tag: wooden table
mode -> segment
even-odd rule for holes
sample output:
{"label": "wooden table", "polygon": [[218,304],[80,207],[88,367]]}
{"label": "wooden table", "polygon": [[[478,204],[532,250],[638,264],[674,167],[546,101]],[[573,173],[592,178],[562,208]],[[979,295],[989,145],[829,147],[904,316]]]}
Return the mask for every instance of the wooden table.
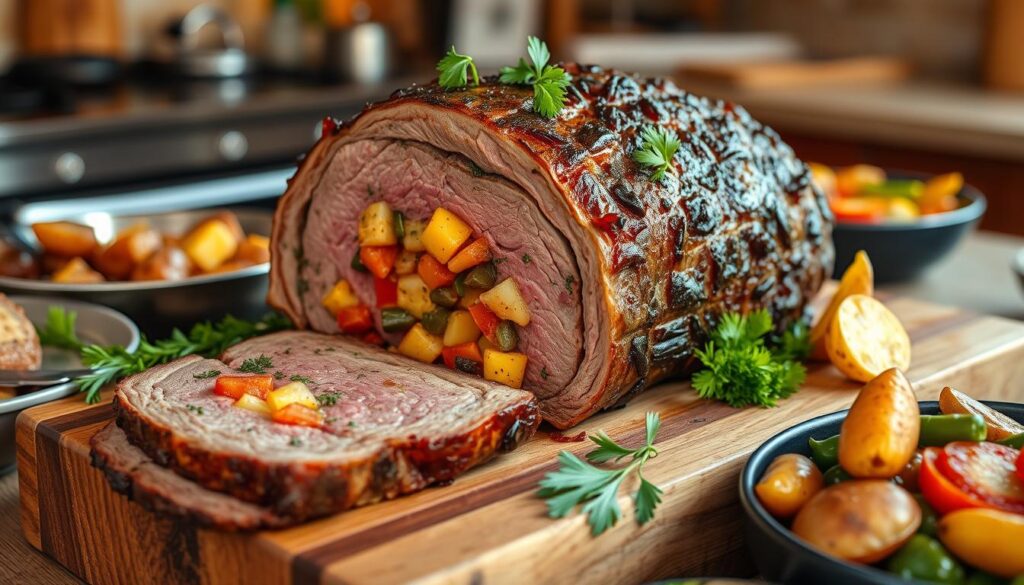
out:
{"label": "wooden table", "polygon": [[[889,287],[885,289],[899,294],[918,297],[936,302],[960,306],[980,312],[1024,319],[1024,299],[1009,268],[1010,260],[1019,248],[1024,247],[1024,239],[983,233],[979,233],[969,238],[960,250],[917,283]],[[21,536],[16,474],[0,478],[0,582],[53,584],[76,583],[81,582],[72,575],[27,544]]]}

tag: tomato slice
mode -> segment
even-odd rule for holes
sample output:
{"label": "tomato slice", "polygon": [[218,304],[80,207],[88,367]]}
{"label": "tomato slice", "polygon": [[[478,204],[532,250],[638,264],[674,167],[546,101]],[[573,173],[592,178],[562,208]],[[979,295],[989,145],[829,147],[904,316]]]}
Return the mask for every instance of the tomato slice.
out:
{"label": "tomato slice", "polygon": [[922,450],[922,457],[918,479],[918,484],[922,494],[927,502],[941,515],[960,509],[990,507],[984,502],[961,490],[941,473],[936,466],[936,461],[944,454],[941,448],[929,447]]}
{"label": "tomato slice", "polygon": [[962,491],[966,492],[994,507],[1011,512],[1024,514],[1024,484],[1016,473],[1016,462],[1020,454],[1018,450],[1008,446],[990,442],[971,442],[959,441],[947,444],[943,449],[943,455],[937,459],[936,464],[939,471]]}

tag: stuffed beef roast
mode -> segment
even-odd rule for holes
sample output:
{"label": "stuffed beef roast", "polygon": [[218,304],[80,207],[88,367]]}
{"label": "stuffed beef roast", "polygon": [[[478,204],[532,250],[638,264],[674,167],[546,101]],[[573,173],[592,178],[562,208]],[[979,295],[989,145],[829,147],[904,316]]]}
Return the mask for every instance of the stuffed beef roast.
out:
{"label": "stuffed beef roast", "polygon": [[[474,87],[448,91],[435,84],[402,90],[341,126],[327,120],[323,137],[305,158],[278,208],[273,233],[270,301],[300,327],[353,334],[423,362],[433,362],[535,393],[545,419],[564,429],[670,375],[686,372],[722,312],[769,308],[781,328],[800,316],[807,301],[829,275],[833,254],[827,204],[811,185],[806,167],[775,132],[752,119],[742,108],[688,94],[667,81],[639,78],[593,67],[567,64],[572,79],[566,107],[552,119],[533,112],[531,87],[503,85],[491,78]],[[667,173],[658,179],[633,157],[643,146],[644,127],[667,129],[682,141]]]}

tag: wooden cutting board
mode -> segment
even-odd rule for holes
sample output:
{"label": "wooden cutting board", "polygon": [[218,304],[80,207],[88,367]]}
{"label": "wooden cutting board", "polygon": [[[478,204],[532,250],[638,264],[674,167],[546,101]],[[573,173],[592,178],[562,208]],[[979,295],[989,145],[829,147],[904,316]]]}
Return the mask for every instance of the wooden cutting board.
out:
{"label": "wooden cutting board", "polygon": [[[543,432],[519,449],[461,477],[454,483],[390,502],[365,507],[291,529],[245,535],[219,533],[150,514],[111,490],[89,463],[88,438],[113,418],[110,404],[86,406],[78,396],[25,411],[19,419],[17,434],[23,530],[28,541],[87,581],[95,583],[468,583],[636,583],[669,576],[751,574],[741,535],[742,514],[737,501],[737,477],[748,454],[773,434],[814,416],[850,406],[859,385],[844,380],[830,365],[812,366],[806,388],[774,409],[738,409],[698,399],[686,382],[668,383],[637,397],[625,408],[593,417],[575,430],[604,431],[627,445],[641,444],[646,410],[660,411],[663,421],[657,444],[661,454],[647,465],[644,475],[664,489],[664,499],[652,522],[637,526],[627,491],[618,498],[625,515],[614,528],[595,539],[578,513],[558,521],[547,518],[544,503],[533,495],[539,478],[555,467],[555,455],[563,448],[583,455],[590,443],[557,443]],[[954,385],[980,398],[1024,401],[1024,324],[899,298],[887,302],[906,325],[913,341],[913,365],[908,374],[922,399],[934,399],[943,385]]]}

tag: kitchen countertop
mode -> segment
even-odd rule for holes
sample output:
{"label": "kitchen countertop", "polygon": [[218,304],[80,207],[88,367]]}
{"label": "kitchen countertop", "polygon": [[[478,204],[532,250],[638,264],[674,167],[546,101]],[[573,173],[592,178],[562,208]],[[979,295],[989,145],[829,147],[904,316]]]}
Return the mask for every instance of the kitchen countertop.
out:
{"label": "kitchen countertop", "polygon": [[[1011,262],[1018,250],[1024,247],[1024,238],[1009,236],[987,232],[979,232],[968,237],[958,250],[918,281],[901,285],[879,286],[880,290],[914,297],[938,303],[958,306],[984,313],[1024,320],[1024,297],[1011,270]],[[16,473],[0,478],[0,582],[59,585],[82,582],[30,546],[21,536]]]}
{"label": "kitchen countertop", "polygon": [[887,85],[800,87],[763,89],[745,89],[701,83],[689,83],[683,78],[681,86],[695,93],[728,99],[745,107],[762,122],[790,131],[969,155],[1024,161],[1024,94],[990,91],[979,86],[955,85],[947,83],[916,81]]}

